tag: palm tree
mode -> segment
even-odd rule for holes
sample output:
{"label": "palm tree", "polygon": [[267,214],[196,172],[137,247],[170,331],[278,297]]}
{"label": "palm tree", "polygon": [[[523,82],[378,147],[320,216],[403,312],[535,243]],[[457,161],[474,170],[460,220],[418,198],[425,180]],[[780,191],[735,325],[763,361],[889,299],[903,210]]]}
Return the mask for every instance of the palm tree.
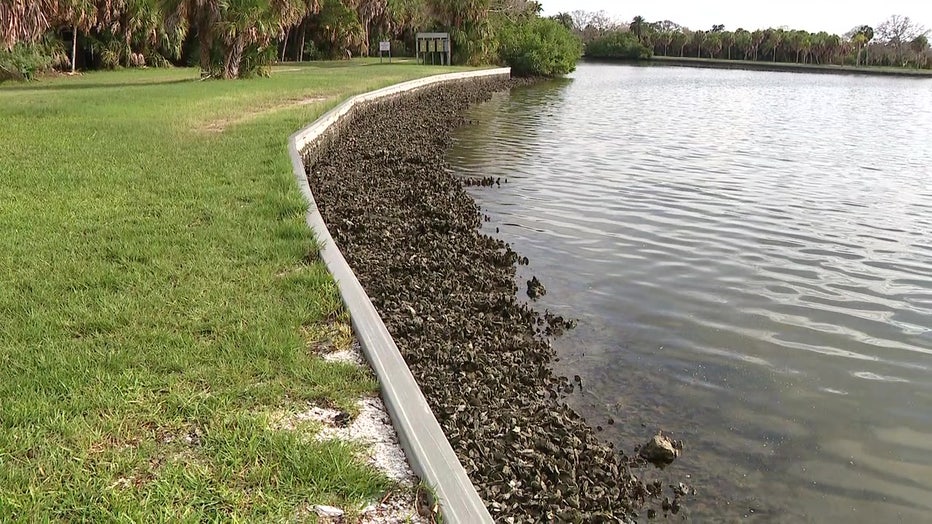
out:
{"label": "palm tree", "polygon": [[754,51],[753,56],[753,60],[758,61],[759,49],[763,43],[766,37],[765,31],[759,30],[755,30],[751,35],[751,47]]}
{"label": "palm tree", "polygon": [[871,26],[865,25],[861,25],[855,29],[855,35],[860,36],[859,41],[863,41],[859,49],[858,54],[860,57],[860,51],[862,47],[865,51],[865,64],[869,65],[869,46],[874,37],[874,30]]}
{"label": "palm tree", "polygon": [[0,44],[10,50],[15,44],[23,42],[33,42],[43,35],[51,26],[50,20],[56,9],[58,3],[54,0],[0,0]]}
{"label": "palm tree", "polygon": [[924,33],[914,38],[910,43],[910,47],[912,51],[916,53],[917,67],[924,67],[925,61],[925,53],[929,46],[929,42],[927,37]]}
{"label": "palm tree", "polygon": [[776,63],[777,54],[777,50],[783,41],[783,29],[771,30],[765,42],[766,47],[772,50],[772,61]]}
{"label": "palm tree", "polygon": [[368,57],[369,51],[369,44],[371,27],[373,20],[381,16],[387,9],[387,0],[350,0],[351,7],[356,11],[363,30],[363,39],[362,54]]}
{"label": "palm tree", "polygon": [[562,25],[568,30],[573,31],[575,27],[575,23],[573,18],[571,14],[567,12],[561,12],[551,17],[554,20],[558,22]]}
{"label": "palm tree", "polygon": [[685,54],[685,48],[688,44],[690,40],[690,36],[685,29],[678,29],[672,32],[673,38],[671,44],[675,47],[679,47],[680,51],[679,57],[683,57]]}
{"label": "palm tree", "polygon": [[[196,33],[199,45],[199,63],[202,75],[226,78],[236,78],[247,72],[242,69],[247,50],[258,52],[266,48],[271,39],[282,35],[288,27],[292,26],[304,12],[301,8],[301,0],[161,0],[167,24],[184,35],[193,29]],[[214,50],[218,54],[215,61]]]}
{"label": "palm tree", "polygon": [[211,68],[211,54],[214,43],[214,27],[220,22],[223,0],[161,0],[162,11],[166,17],[166,24],[172,29],[186,34],[193,29],[197,37],[199,50],[199,64],[202,76],[209,76]]}
{"label": "palm tree", "polygon": [[707,37],[707,32],[700,30],[698,30],[693,33],[692,38],[693,42],[697,47],[697,58],[700,58],[701,56],[702,47]]}
{"label": "palm tree", "polygon": [[714,31],[706,33],[705,43],[709,54],[709,58],[717,58],[716,56],[721,50],[723,46],[722,33],[717,31]]}
{"label": "palm tree", "polygon": [[668,56],[668,49],[674,40],[675,35],[675,31],[665,31],[659,34],[659,41],[663,47],[663,56]]}
{"label": "palm tree", "polygon": [[751,33],[746,30],[740,28],[734,32],[735,46],[745,60],[749,59],[750,48],[751,50],[752,37]]}
{"label": "palm tree", "polygon": [[789,50],[790,51],[795,52],[795,62],[799,63],[803,33],[802,31],[789,31],[785,38],[785,43]]}
{"label": "palm tree", "polygon": [[638,39],[640,43],[642,39],[643,28],[646,21],[642,16],[635,16],[629,26],[630,31],[634,33]]}
{"label": "palm tree", "polygon": [[730,60],[732,59],[732,50],[735,44],[736,39],[734,33],[730,31],[723,31],[721,35],[722,44],[727,48],[727,59]]}
{"label": "palm tree", "polygon": [[299,0],[296,4],[298,11],[296,18],[297,22],[291,27],[285,27],[281,53],[281,60],[284,61],[287,49],[288,36],[292,29],[296,28],[300,28],[301,32],[298,41],[298,48],[295,53],[295,59],[300,62],[303,62],[306,39],[306,33],[310,17],[319,13],[321,8],[319,0]]}
{"label": "palm tree", "polygon": [[[803,62],[806,63],[810,61],[811,50],[813,43],[813,39],[811,33],[804,31],[800,31],[799,51],[803,52]],[[797,54],[797,63],[799,62],[798,53]]]}

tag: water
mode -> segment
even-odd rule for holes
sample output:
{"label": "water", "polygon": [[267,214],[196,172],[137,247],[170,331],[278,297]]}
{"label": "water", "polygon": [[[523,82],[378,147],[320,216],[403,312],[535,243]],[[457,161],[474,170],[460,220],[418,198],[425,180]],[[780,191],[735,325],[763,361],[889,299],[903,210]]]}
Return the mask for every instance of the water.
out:
{"label": "water", "polygon": [[501,188],[471,191],[491,219],[484,227],[532,260],[519,277],[538,276],[550,291],[538,305],[580,320],[578,329],[556,341],[559,373],[582,376],[583,390],[569,400],[607,438],[630,450],[660,427],[687,441],[687,452],[669,471],[670,478],[688,478],[699,490],[689,512],[699,521],[781,521],[932,522],[932,80],[584,64],[571,78],[500,95],[471,112],[477,124],[461,130],[450,159],[459,174],[508,178]]}

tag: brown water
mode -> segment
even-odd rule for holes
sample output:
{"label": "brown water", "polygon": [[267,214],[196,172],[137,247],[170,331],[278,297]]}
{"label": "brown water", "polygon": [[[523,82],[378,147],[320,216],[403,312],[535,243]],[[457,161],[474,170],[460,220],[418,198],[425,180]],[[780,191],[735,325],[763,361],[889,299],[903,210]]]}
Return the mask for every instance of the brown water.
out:
{"label": "brown water", "polygon": [[459,174],[508,178],[501,188],[477,188],[472,193],[492,220],[484,226],[532,261],[521,277],[539,276],[549,292],[538,305],[580,320],[578,329],[557,340],[559,373],[581,376],[584,388],[570,402],[593,424],[605,426],[604,436],[629,450],[660,427],[687,441],[686,455],[671,468],[671,477],[687,477],[699,488],[689,512],[698,521],[932,522],[932,80],[584,64],[570,79],[515,90],[473,110],[476,125],[462,129],[450,158]]}

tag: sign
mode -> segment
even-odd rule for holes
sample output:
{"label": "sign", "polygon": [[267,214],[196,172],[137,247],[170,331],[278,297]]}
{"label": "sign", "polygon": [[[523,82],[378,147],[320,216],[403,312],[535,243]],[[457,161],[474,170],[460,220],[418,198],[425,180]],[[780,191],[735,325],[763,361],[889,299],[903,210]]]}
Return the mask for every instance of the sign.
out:
{"label": "sign", "polygon": [[380,41],[379,46],[379,51],[382,52],[390,52],[391,48],[391,44],[390,41]]}

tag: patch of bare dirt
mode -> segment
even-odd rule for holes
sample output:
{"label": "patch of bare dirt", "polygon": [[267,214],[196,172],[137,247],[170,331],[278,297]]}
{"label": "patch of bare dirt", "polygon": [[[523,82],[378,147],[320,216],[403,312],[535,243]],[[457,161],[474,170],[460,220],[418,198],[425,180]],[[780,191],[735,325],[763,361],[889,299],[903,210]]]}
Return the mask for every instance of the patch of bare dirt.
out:
{"label": "patch of bare dirt", "polygon": [[243,113],[235,117],[219,119],[207,122],[200,130],[210,133],[221,133],[229,128],[281,110],[304,106],[327,101],[330,98],[317,96],[289,100],[279,104],[270,107],[258,108]]}

